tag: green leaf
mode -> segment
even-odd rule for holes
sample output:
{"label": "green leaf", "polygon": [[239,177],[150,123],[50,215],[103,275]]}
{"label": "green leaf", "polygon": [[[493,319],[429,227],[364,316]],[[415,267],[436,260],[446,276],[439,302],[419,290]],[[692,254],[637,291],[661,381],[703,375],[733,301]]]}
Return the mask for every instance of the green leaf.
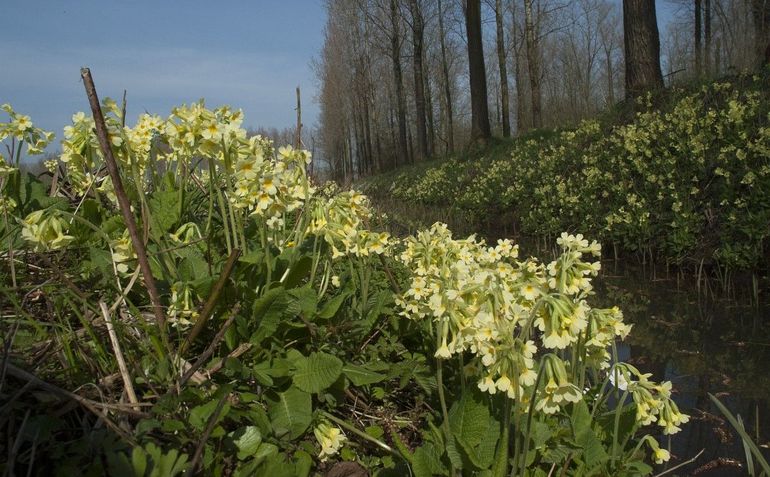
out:
{"label": "green leaf", "polygon": [[770,466],[760,450],[757,446],[753,439],[749,436],[741,422],[726,408],[726,406],[713,395],[709,393],[710,398],[720,411],[729,421],[739,434],[743,442],[743,445],[749,449],[756,459],[765,474],[770,475]]}
{"label": "green leaf", "polygon": [[204,258],[201,251],[191,247],[181,249],[177,252],[182,258],[178,266],[178,279],[184,281],[190,282],[199,280],[209,278],[209,271],[208,264]]}
{"label": "green leaf", "polygon": [[350,295],[347,293],[343,293],[336,296],[326,302],[321,309],[317,316],[320,319],[329,319],[335,316],[343,303],[348,297]]}
{"label": "green leaf", "polygon": [[445,445],[446,453],[453,466],[462,470],[463,466],[463,461],[462,456],[458,450],[456,445],[454,437],[450,435],[446,437],[446,441]]}
{"label": "green leaf", "polygon": [[635,475],[646,476],[651,474],[653,470],[651,466],[639,460],[640,461],[634,461],[627,463],[626,467],[631,471],[626,475]]}
{"label": "green leaf", "polygon": [[254,376],[260,384],[270,387],[273,386],[273,380],[270,374],[270,370],[271,370],[269,361],[264,361],[255,365],[252,369]]}
{"label": "green leaf", "polygon": [[144,476],[146,471],[147,465],[147,455],[145,451],[140,447],[134,447],[132,454],[132,466],[134,470],[135,475],[140,476]]}
{"label": "green leaf", "polygon": [[482,402],[476,393],[466,393],[460,400],[455,402],[449,412],[449,422],[451,431],[456,438],[471,447],[475,447],[481,442],[485,435],[489,424],[489,410],[485,403]]}
{"label": "green leaf", "polygon": [[157,191],[149,198],[147,202],[151,218],[150,223],[151,227],[150,232],[156,240],[163,238],[180,219],[179,195],[177,191],[170,190],[164,191]]}
{"label": "green leaf", "polygon": [[391,430],[390,435],[393,442],[395,446],[403,457],[409,462],[413,464],[413,454],[403,441],[400,436],[395,430]]}
{"label": "green leaf", "polygon": [[308,285],[299,288],[291,289],[288,293],[296,302],[303,316],[308,319],[313,317],[316,312],[318,301],[318,296],[316,290]]}
{"label": "green leaf", "polygon": [[536,421],[531,424],[530,438],[532,442],[532,447],[536,449],[543,447],[546,443],[553,435],[553,431],[547,423],[543,422]]}
{"label": "green leaf", "polygon": [[45,185],[32,174],[19,172],[19,184],[18,191],[15,186],[14,175],[9,176],[7,193],[8,191],[9,196],[17,198],[19,208],[24,214],[44,208],[48,205],[48,194]]}
{"label": "green leaf", "polygon": [[588,469],[602,464],[608,460],[609,456],[605,450],[600,440],[596,435],[592,427],[591,416],[587,404],[582,400],[574,404],[574,411],[572,417],[573,432],[575,437],[575,441],[579,446],[583,448],[583,459]]}
{"label": "green leaf", "polygon": [[317,393],[331,386],[339,377],[342,371],[343,365],[342,361],[338,358],[332,355],[320,352],[316,352],[311,354],[307,359],[297,362],[297,368],[294,374],[293,379],[294,384],[301,390],[311,393]]}
{"label": "green leaf", "polygon": [[491,416],[490,416],[486,433],[477,447],[475,448],[473,453],[469,453],[469,455],[476,466],[477,466],[481,469],[489,468],[493,463],[498,441],[500,437],[500,423]]}
{"label": "green leaf", "polygon": [[102,222],[101,227],[105,234],[111,237],[121,234],[126,228],[121,214],[118,213],[109,217]]}
{"label": "green leaf", "polygon": [[238,261],[249,264],[260,264],[264,259],[265,255],[262,250],[253,250],[248,253],[240,256]]}
{"label": "green leaf", "polygon": [[254,302],[252,316],[259,324],[256,331],[251,335],[250,342],[258,345],[265,339],[275,333],[280,322],[292,312],[292,317],[296,308],[290,307],[290,300],[286,292],[281,286],[267,291],[264,295]]}
{"label": "green leaf", "polygon": [[342,371],[349,380],[356,386],[362,386],[377,383],[382,381],[387,377],[384,375],[370,370],[365,367],[352,364],[345,364],[342,369]]}
{"label": "green leaf", "polygon": [[301,436],[311,423],[312,417],[312,406],[311,395],[295,387],[290,387],[287,391],[278,394],[272,399],[268,396],[268,411],[275,434],[279,437],[287,433],[291,439]]}
{"label": "green leaf", "polygon": [[276,445],[269,443],[262,443],[259,447],[255,456],[255,461],[260,462],[264,460],[272,457],[278,454],[278,448]]}
{"label": "green leaf", "polygon": [[238,450],[237,458],[241,460],[244,460],[255,455],[262,442],[262,434],[256,426],[247,426],[233,434],[240,436],[234,439],[234,442]]}
{"label": "green leaf", "polygon": [[282,282],[285,287],[289,288],[293,288],[299,285],[307,276],[312,267],[313,260],[311,256],[305,255],[292,265],[290,270]]}
{"label": "green leaf", "polygon": [[412,469],[414,473],[415,477],[431,477],[436,474],[441,475],[448,475],[448,471],[441,461],[440,454],[432,443],[427,443],[416,449],[413,456]]}
{"label": "green leaf", "polygon": [[[205,427],[210,416],[212,415],[218,404],[216,400],[213,400],[205,404],[193,408],[190,413],[189,423],[196,429],[201,430]],[[219,418],[227,414],[229,410],[229,405],[225,404]]]}
{"label": "green leaf", "polygon": [[307,477],[310,473],[313,464],[313,460],[310,454],[302,450],[298,450],[300,451],[295,452],[293,456],[295,470],[294,473],[295,477]]}

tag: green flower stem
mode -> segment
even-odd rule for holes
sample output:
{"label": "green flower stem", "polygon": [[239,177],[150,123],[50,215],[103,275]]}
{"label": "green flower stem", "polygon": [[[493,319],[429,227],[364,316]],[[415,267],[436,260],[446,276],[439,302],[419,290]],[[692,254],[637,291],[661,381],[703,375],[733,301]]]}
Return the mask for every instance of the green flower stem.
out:
{"label": "green flower stem", "polygon": [[266,230],[266,226],[263,225],[260,229],[260,236],[265,258],[267,278],[265,284],[268,288],[272,280],[272,258],[270,250],[270,245],[267,239]]}
{"label": "green flower stem", "polygon": [[621,398],[616,405],[614,423],[613,438],[611,458],[611,465],[615,466],[614,465],[617,459],[618,445],[618,435],[620,423],[620,417],[622,413],[623,405],[628,395],[628,391],[626,389],[623,393]]}
{"label": "green flower stem", "polygon": [[216,167],[213,158],[208,158],[209,172],[210,194],[216,197],[219,207],[222,220],[228,254],[232,252],[232,245],[230,235],[228,222],[225,208],[224,199],[221,192],[221,189],[215,187],[218,178]]}
{"label": "green flower stem", "polygon": [[[521,454],[519,454],[520,464],[520,470],[519,475],[524,476],[526,465],[531,428],[532,419],[534,414],[534,410],[538,388],[543,376],[545,367],[545,363],[543,363],[538,371],[538,374],[533,389],[528,410],[526,427],[524,435],[524,440],[521,447]],[[514,464],[511,475],[513,477],[517,467],[515,461]]]}
{"label": "green flower stem", "polygon": [[508,464],[511,417],[511,399],[508,399],[507,396],[503,395],[504,403],[504,411],[502,435],[499,442],[492,471],[492,477],[504,477],[506,473]]}
{"label": "green flower stem", "polygon": [[609,372],[608,375],[604,380],[600,389],[599,394],[599,398],[594,402],[591,413],[591,420],[593,421],[597,410],[598,410],[607,398],[607,394],[605,394],[605,390],[609,383]]}
{"label": "green flower stem", "polygon": [[[437,369],[436,378],[439,397],[442,412],[443,420],[442,426],[446,435],[446,439],[448,440],[452,438],[451,431],[449,424],[448,407],[447,409],[443,383],[443,372],[442,359],[437,357],[436,362]],[[453,477],[456,475],[456,471],[450,459],[450,476]]]}
{"label": "green flower stem", "polygon": [[511,471],[511,475],[514,476],[518,466],[518,462],[520,451],[520,430],[519,426],[520,422],[519,416],[521,415],[521,399],[516,399],[513,414],[513,437],[514,435],[513,444],[513,459]]}
{"label": "green flower stem", "polygon": [[209,205],[208,214],[205,231],[207,236],[211,238],[212,232],[212,222],[214,210],[214,184],[212,175],[213,173],[212,169],[213,163],[210,158],[208,162],[209,166],[209,179],[208,183],[209,187],[209,195],[208,193]]}
{"label": "green flower stem", "polygon": [[[318,248],[319,247],[318,243],[319,239],[318,235],[315,235],[313,242],[313,249],[311,271],[310,276],[309,283],[314,283],[317,271],[318,265],[320,261],[320,256]],[[296,242],[296,246],[300,246],[300,242]]]}
{"label": "green flower stem", "polygon": [[[9,232],[8,237],[8,257],[9,265],[11,276],[12,288],[15,289],[17,288],[16,274],[15,269],[14,256],[13,241],[12,236]],[[9,231],[9,226],[7,209],[3,211],[4,221],[4,226],[6,231]]]}
{"label": "green flower stem", "polygon": [[187,180],[187,168],[185,164],[177,163],[177,175],[179,171],[180,164],[182,169],[182,176],[181,181],[178,185],[178,198],[177,200],[178,204],[178,208],[177,212],[180,218],[183,217],[184,212],[184,208],[185,192]]}

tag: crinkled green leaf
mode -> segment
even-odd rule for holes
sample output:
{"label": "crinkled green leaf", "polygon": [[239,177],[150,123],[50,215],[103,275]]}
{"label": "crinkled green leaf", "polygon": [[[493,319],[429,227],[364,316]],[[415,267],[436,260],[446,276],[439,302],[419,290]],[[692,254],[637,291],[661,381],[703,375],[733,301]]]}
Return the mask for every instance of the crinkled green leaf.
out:
{"label": "crinkled green leaf", "polygon": [[321,352],[315,352],[305,359],[301,360],[296,363],[296,370],[293,376],[293,381],[297,388],[309,393],[319,393],[333,384],[339,377],[342,372],[343,364],[340,359],[332,355]]}
{"label": "crinkled green leaf", "polygon": [[489,423],[489,410],[486,404],[482,402],[476,393],[466,393],[462,398],[454,403],[449,412],[449,422],[451,431],[455,437],[471,447],[477,446],[485,436]]}
{"label": "crinkled green leaf", "polygon": [[349,380],[356,386],[362,386],[377,383],[382,381],[387,377],[384,375],[370,370],[366,367],[352,364],[345,364],[342,369],[342,371]]}

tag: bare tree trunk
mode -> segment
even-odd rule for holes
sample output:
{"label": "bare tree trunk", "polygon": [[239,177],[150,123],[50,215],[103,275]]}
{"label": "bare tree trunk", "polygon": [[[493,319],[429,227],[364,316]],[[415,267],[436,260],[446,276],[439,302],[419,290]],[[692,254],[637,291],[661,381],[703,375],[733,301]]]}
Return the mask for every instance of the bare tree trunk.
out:
{"label": "bare tree trunk", "polygon": [[374,152],[372,142],[370,110],[369,105],[368,94],[364,96],[363,109],[362,115],[364,123],[363,127],[364,131],[364,137],[367,160],[367,172],[373,172],[375,165]]}
{"label": "bare tree trunk", "polygon": [[694,38],[695,60],[695,72],[696,76],[702,75],[702,62],[703,58],[702,39],[702,0],[694,0]]}
{"label": "bare tree trunk", "polygon": [[491,137],[489,118],[487,89],[481,25],[481,15],[480,0],[467,0],[465,20],[468,48],[471,106],[471,139],[483,143]]}
{"label": "bare tree trunk", "polygon": [[655,3],[649,0],[623,0],[623,15],[626,76],[625,81],[627,98],[634,97],[647,90],[662,88],[663,84],[662,74],[660,66],[660,43],[656,16]]}
{"label": "bare tree trunk", "polygon": [[510,137],[510,127],[509,96],[508,79],[506,61],[503,12],[502,0],[496,0],[495,7],[495,12],[497,35],[497,51],[500,76],[501,106],[502,122],[502,131],[503,137]]}
{"label": "bare tree trunk", "polygon": [[514,3],[511,10],[512,18],[512,40],[514,56],[514,71],[516,86],[516,127],[517,135],[520,135],[528,130],[526,118],[526,99],[523,74],[521,66],[522,58],[521,52],[523,47],[521,42],[519,42],[518,24],[516,18],[516,4]]}
{"label": "bare tree trunk", "polygon": [[706,75],[711,75],[712,33],[711,26],[711,0],[704,0],[704,32],[705,36],[704,67]]}
{"label": "bare tree trunk", "polygon": [[755,30],[755,50],[756,64],[759,66],[767,65],[770,61],[770,1],[766,0],[751,0],[751,8],[753,21]]}
{"label": "bare tree trunk", "polygon": [[[388,109],[388,122],[390,133],[390,138],[391,142],[394,146],[398,145],[398,136],[396,130],[397,129],[396,122],[394,118],[394,109],[392,106],[394,103],[392,90],[388,89],[388,94],[390,107]],[[391,150],[392,155],[391,162],[392,163],[389,167],[393,168],[397,164],[399,148]]]}
{"label": "bare tree trunk", "polygon": [[446,127],[446,131],[448,147],[448,153],[452,153],[454,150],[453,117],[452,106],[451,87],[448,62],[446,50],[446,41],[444,27],[443,16],[442,1],[438,0],[439,31],[442,63],[443,82],[446,107],[447,122]]}
{"label": "bare tree trunk", "polygon": [[391,54],[393,65],[393,73],[396,92],[397,108],[398,132],[398,153],[395,166],[401,165],[410,162],[407,147],[406,114],[406,108],[400,58],[400,18],[397,0],[390,0],[391,40]]}
{"label": "bare tree trunk", "polygon": [[424,30],[422,14],[417,0],[410,0],[409,3],[412,20],[413,66],[416,125],[417,150],[416,159],[420,160],[429,157],[426,121],[425,95],[423,75],[423,38]]}
{"label": "bare tree trunk", "polygon": [[604,47],[606,67],[607,85],[607,98],[608,106],[611,106],[615,104],[614,87],[614,77],[612,61],[611,52],[610,48]]}
{"label": "bare tree trunk", "polygon": [[425,89],[426,109],[428,132],[428,157],[431,157],[435,155],[435,139],[436,135],[434,119],[434,112],[432,91],[429,78],[424,77]]}
{"label": "bare tree trunk", "polygon": [[532,124],[534,128],[538,128],[542,127],[542,96],[540,80],[539,46],[536,35],[532,12],[533,0],[524,0],[525,12],[525,31],[528,67],[530,86],[532,110]]}

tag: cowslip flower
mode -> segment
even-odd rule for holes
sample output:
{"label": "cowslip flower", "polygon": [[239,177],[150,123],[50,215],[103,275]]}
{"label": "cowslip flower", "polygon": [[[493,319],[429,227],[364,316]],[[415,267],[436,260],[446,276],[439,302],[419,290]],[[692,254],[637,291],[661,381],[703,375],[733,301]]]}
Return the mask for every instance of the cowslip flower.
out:
{"label": "cowslip flower", "polygon": [[318,457],[322,462],[327,460],[330,457],[338,453],[346,439],[340,428],[332,426],[326,422],[321,422],[314,430],[315,437],[321,448],[321,450]]}

